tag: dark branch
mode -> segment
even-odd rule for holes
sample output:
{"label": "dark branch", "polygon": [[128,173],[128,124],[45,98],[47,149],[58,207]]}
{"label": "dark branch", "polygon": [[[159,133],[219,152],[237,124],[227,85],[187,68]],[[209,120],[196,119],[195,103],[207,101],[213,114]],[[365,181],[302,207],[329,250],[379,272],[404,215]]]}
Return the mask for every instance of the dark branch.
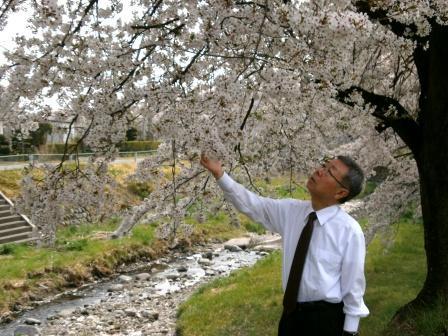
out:
{"label": "dark branch", "polygon": [[84,20],[87,15],[93,7],[97,2],[99,0],[91,0],[88,5],[84,11],[84,12],[78,24],[72,33],[72,35],[74,35],[78,32],[79,32],[82,26]]}
{"label": "dark branch", "polygon": [[377,22],[382,25],[391,30],[396,36],[407,38],[417,42],[425,42],[427,38],[423,37],[417,35],[418,30],[416,25],[412,23],[407,25],[397,21],[392,18],[388,16],[388,11],[384,9],[378,8],[373,9],[371,5],[372,1],[370,0],[355,0],[351,2],[356,8],[360,12],[366,14],[372,21]]}
{"label": "dark branch", "polygon": [[235,149],[234,150],[238,152],[239,156],[239,161],[242,166],[244,169],[249,180],[249,183],[259,195],[263,195],[261,191],[257,188],[253,181],[249,170],[246,164],[246,161],[241,151],[241,146],[239,142],[235,147]]}
{"label": "dark branch", "polygon": [[152,53],[155,50],[156,46],[153,46],[152,48],[148,50],[144,57],[140,60],[140,63],[135,66],[122,80],[112,91],[110,95],[111,95],[117,92],[122,89],[126,82],[132,78],[138,69]]}
{"label": "dark branch", "polygon": [[158,9],[162,3],[164,1],[162,0],[158,0],[151,9],[150,11],[148,10],[149,11],[145,14],[149,14],[149,17],[152,17]]}
{"label": "dark branch", "polygon": [[[54,172],[58,171],[62,171],[64,163],[69,157],[69,155],[78,151],[78,147],[84,139],[90,130],[92,123],[92,121],[90,124],[88,128],[84,133],[82,137],[76,141],[76,143],[72,146],[70,146],[69,142],[73,127],[79,116],[77,113],[72,120],[70,122],[67,135],[64,146],[64,151],[61,159],[58,165],[54,168]],[[77,167],[79,167],[79,158],[77,158]]]}
{"label": "dark branch", "polygon": [[149,25],[140,25],[130,26],[134,29],[140,29],[147,30],[155,28],[162,28],[174,22],[179,21],[179,18],[175,18],[162,23],[155,24]]}
{"label": "dark branch", "polygon": [[247,111],[242,123],[240,127],[241,132],[244,128],[248,118],[250,114],[254,104],[254,98],[251,98],[250,106],[249,107],[248,111]]}
{"label": "dark branch", "polygon": [[[66,45],[67,38],[71,36],[73,36],[78,32],[79,32],[83,24],[84,20],[90,11],[94,6],[97,2],[99,0],[91,0],[88,5],[85,9],[83,14],[74,30],[70,32],[73,22],[70,25],[70,27],[62,40],[57,46],[62,47]],[[48,54],[48,53],[49,52],[45,53]]]}
{"label": "dark branch", "polygon": [[248,5],[253,6],[257,6],[261,8],[266,9],[268,8],[266,4],[260,4],[256,2],[252,1],[236,1],[235,5],[242,6]]}
{"label": "dark branch", "polygon": [[187,66],[179,73],[174,77],[171,83],[171,84],[175,84],[177,82],[188,72],[191,67],[196,61],[205,49],[207,49],[207,46],[205,46],[196,52],[196,53],[192,58]]}
{"label": "dark branch", "polygon": [[365,90],[359,87],[353,86],[353,87],[338,92],[337,99],[343,103],[353,107],[355,104],[350,98],[350,94],[357,92],[361,94],[365,104],[371,104],[374,108],[374,112],[371,114],[380,121],[376,128],[376,130],[380,133],[390,127],[395,131],[414,154],[419,154],[421,142],[421,131],[420,127],[407,110],[396,100],[390,97],[376,94]]}
{"label": "dark branch", "polygon": [[10,1],[4,1],[0,6],[0,20],[7,16],[7,12],[13,7],[14,3],[14,1],[12,0],[8,0]]}
{"label": "dark branch", "polygon": [[125,105],[121,108],[117,110],[110,113],[110,116],[114,116],[118,114],[123,114],[125,112],[136,103],[140,101],[136,99],[134,99],[129,102],[129,103]]}

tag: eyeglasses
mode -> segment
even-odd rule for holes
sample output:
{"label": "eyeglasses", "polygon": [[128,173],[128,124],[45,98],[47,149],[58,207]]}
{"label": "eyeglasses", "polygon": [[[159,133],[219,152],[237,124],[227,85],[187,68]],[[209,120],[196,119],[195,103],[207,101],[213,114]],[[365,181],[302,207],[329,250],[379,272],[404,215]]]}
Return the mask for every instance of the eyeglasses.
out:
{"label": "eyeglasses", "polygon": [[349,190],[349,188],[347,187],[340,181],[334,176],[330,169],[331,167],[332,166],[328,166],[328,162],[327,160],[323,162],[322,162],[320,166],[326,174],[332,177],[339,185],[345,189]]}

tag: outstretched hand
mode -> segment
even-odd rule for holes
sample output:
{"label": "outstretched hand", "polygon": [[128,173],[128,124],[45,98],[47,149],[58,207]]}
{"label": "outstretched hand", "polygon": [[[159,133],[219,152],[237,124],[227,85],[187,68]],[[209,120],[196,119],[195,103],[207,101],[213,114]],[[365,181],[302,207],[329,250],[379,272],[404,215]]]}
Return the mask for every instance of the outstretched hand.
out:
{"label": "outstretched hand", "polygon": [[201,156],[200,162],[202,166],[211,172],[216,179],[218,179],[222,176],[224,172],[223,170],[221,161],[217,159],[209,157],[204,153],[202,153]]}

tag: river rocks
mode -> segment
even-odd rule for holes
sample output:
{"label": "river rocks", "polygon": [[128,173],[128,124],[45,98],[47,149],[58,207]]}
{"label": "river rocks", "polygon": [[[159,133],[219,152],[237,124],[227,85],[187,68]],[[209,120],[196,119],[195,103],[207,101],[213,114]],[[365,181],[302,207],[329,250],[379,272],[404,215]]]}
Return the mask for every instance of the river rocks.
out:
{"label": "river rocks", "polygon": [[121,275],[118,277],[118,281],[121,283],[129,283],[134,280],[133,279],[131,276],[124,275]]}
{"label": "river rocks", "polygon": [[14,331],[14,336],[39,336],[41,335],[39,331],[36,327],[28,325],[19,325]]}
{"label": "river rocks", "polygon": [[181,273],[186,272],[188,271],[188,269],[185,265],[181,265],[181,266],[177,268],[178,273],[179,272],[183,272]]}
{"label": "river rocks", "polygon": [[213,251],[207,251],[207,252],[202,254],[202,257],[207,259],[211,260],[213,259],[213,255],[214,255]]}
{"label": "river rocks", "polygon": [[42,322],[40,320],[33,318],[26,318],[24,322],[25,324],[30,325],[40,325]]}
{"label": "river rocks", "polygon": [[205,276],[205,271],[203,268],[199,267],[190,267],[187,272],[186,274],[187,274],[188,279],[193,279],[191,280],[198,279],[199,279]]}
{"label": "river rocks", "polygon": [[198,262],[200,265],[209,266],[213,263],[212,262],[210,259],[202,258],[199,260],[198,261]]}
{"label": "river rocks", "polygon": [[130,308],[132,309],[125,309],[124,312],[126,316],[133,317],[137,317],[137,313],[134,309]]}
{"label": "river rocks", "polygon": [[159,313],[152,311],[145,310],[141,312],[141,316],[147,319],[151,322],[157,321],[159,317]]}
{"label": "river rocks", "polygon": [[240,248],[241,249],[247,249],[249,246],[251,242],[251,238],[249,237],[242,237],[240,238],[235,238],[230,240],[225,243],[225,247],[226,245],[231,246],[236,246]]}
{"label": "river rocks", "polygon": [[233,252],[238,252],[242,251],[242,248],[236,245],[230,244],[225,244],[224,247],[225,249],[230,251]]}
{"label": "river rocks", "polygon": [[79,310],[79,313],[82,315],[87,315],[85,316],[89,315],[89,311],[85,308],[83,308]]}
{"label": "river rocks", "polygon": [[280,246],[272,244],[274,245],[259,245],[254,247],[254,250],[257,251],[263,252],[265,253],[260,253],[260,255],[264,255],[268,254],[265,252],[272,252],[279,249],[279,247]]}
{"label": "river rocks", "polygon": [[124,285],[120,284],[114,284],[110,286],[107,291],[110,292],[119,292],[123,291],[124,287]]}
{"label": "river rocks", "polygon": [[209,276],[213,276],[217,273],[215,271],[208,269],[205,271],[205,275]]}
{"label": "river rocks", "polygon": [[180,275],[179,277],[179,273],[175,272],[169,274],[168,275],[167,273],[166,278],[170,280],[175,280],[179,279]]}
{"label": "river rocks", "polygon": [[56,314],[57,319],[58,318],[63,318],[70,317],[72,315],[73,311],[73,309],[64,309],[60,311]]}
{"label": "river rocks", "polygon": [[151,274],[149,273],[140,273],[135,276],[135,279],[140,281],[144,281],[148,280],[151,276]]}

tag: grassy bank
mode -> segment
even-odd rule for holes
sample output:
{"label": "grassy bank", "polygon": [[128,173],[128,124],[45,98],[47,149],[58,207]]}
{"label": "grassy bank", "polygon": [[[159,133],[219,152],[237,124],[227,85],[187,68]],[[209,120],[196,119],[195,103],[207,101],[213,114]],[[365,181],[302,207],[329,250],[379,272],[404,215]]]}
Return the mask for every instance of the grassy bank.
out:
{"label": "grassy bank", "polygon": [[238,335],[276,335],[276,327],[281,311],[281,304],[282,292],[280,286],[280,270],[281,257],[280,253],[274,253],[259,262],[252,268],[232,273],[229,277],[216,280],[210,284],[203,287],[196,293],[179,310],[178,330],[182,336],[211,335],[217,336]]}
{"label": "grassy bank", "polygon": [[112,222],[99,225],[88,225],[62,229],[58,234],[58,240],[55,248],[38,248],[21,244],[0,245],[0,316],[5,316],[12,310],[28,304],[30,300],[37,300],[65,289],[78,286],[94,279],[112,274],[117,267],[124,263],[128,263],[146,258],[150,259],[156,257],[163,249],[156,249],[154,245],[154,228],[149,226],[142,226],[135,229],[130,237],[120,240],[113,240],[105,239],[108,231],[112,231],[116,224]]}
{"label": "grassy bank", "polygon": [[[218,280],[202,288],[187,302],[179,310],[178,328],[182,336],[251,335],[276,335],[278,320],[281,314],[282,291],[280,286],[281,254],[276,253],[259,262],[255,267],[232,274],[229,278]],[[395,242],[391,247],[386,249],[379,239],[375,239],[369,247],[366,263],[367,291],[365,301],[371,312],[370,316],[361,321],[361,335],[366,336],[385,335],[384,330],[398,308],[414,298],[422,286],[426,272],[423,244],[423,230],[421,225],[404,221],[396,225]],[[416,335],[443,335],[440,331],[447,322],[447,308],[440,308],[420,318],[412,328]]]}

